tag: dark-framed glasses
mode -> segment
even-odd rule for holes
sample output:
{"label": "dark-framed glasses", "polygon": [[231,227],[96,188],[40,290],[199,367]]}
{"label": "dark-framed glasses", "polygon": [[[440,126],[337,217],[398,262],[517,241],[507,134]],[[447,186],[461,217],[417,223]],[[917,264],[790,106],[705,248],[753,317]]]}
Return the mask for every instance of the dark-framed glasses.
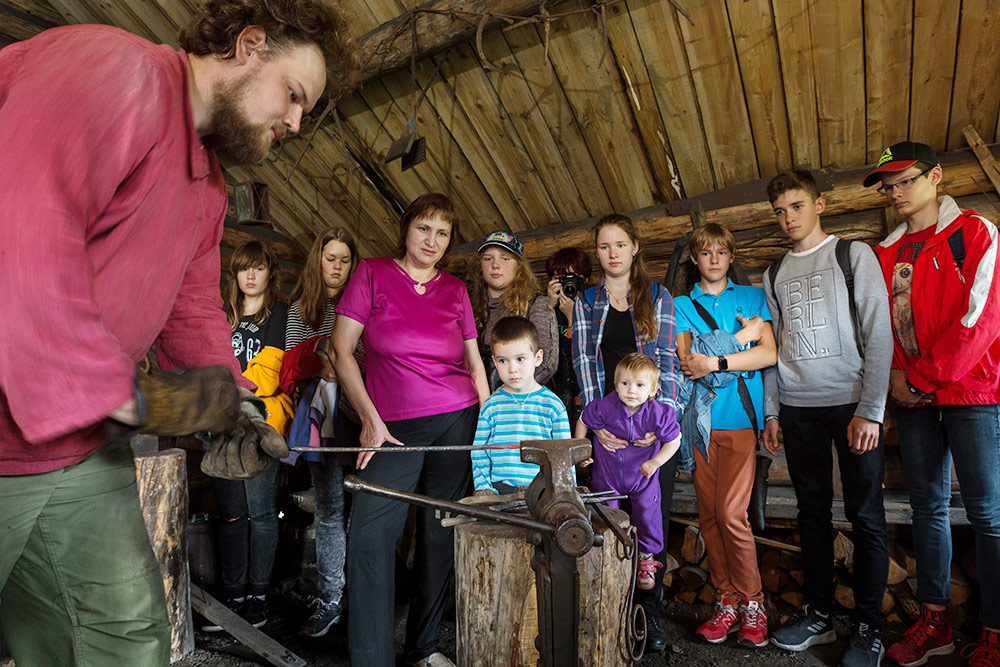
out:
{"label": "dark-framed glasses", "polygon": [[931,166],[918,174],[914,176],[902,179],[892,184],[884,184],[877,189],[877,192],[889,197],[895,189],[899,189],[901,192],[907,190],[913,185],[916,180],[930,172],[935,166]]}

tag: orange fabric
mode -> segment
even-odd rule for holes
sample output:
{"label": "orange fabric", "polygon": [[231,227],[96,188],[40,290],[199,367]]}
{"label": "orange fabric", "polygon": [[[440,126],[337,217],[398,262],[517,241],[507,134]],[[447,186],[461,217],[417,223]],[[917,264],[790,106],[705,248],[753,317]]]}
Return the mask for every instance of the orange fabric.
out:
{"label": "orange fabric", "polygon": [[756,551],[751,528],[748,521],[747,510],[755,472],[756,442],[752,429],[732,430],[713,430],[710,435],[708,462],[696,448],[694,454],[697,467],[693,475],[700,517],[701,531],[707,550],[712,584],[715,588],[717,599],[727,598],[735,604],[751,600],[763,603]]}
{"label": "orange fabric", "polygon": [[263,400],[268,411],[267,423],[275,429],[279,435],[286,436],[291,421],[294,416],[294,405],[291,397],[282,392],[278,382],[284,352],[274,347],[269,346],[262,349],[249,363],[243,375],[257,385],[256,395]]}

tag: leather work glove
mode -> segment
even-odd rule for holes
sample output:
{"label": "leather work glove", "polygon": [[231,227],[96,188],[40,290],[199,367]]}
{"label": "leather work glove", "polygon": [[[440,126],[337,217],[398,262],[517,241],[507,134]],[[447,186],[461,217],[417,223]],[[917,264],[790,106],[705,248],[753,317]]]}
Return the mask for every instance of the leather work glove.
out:
{"label": "leather work glove", "polygon": [[275,460],[290,455],[287,443],[266,421],[266,408],[263,402],[246,389],[240,388],[240,416],[234,426],[223,432],[212,434],[210,442],[201,462],[201,470],[207,475],[223,479],[242,480],[254,478],[268,468]]}
{"label": "leather work glove", "polygon": [[231,371],[222,365],[206,368],[165,371],[152,374],[137,371],[135,381],[137,398],[139,402],[140,428],[141,432],[165,436],[182,436],[202,431],[221,432],[233,426],[240,415],[240,395]]}

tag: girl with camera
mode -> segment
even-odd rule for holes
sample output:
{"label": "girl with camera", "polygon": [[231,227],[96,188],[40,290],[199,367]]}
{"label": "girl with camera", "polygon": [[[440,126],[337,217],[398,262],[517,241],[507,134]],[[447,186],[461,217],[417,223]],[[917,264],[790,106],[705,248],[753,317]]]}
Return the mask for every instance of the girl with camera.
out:
{"label": "girl with camera", "polygon": [[552,379],[552,389],[565,405],[571,424],[575,424],[582,411],[579,387],[572,363],[572,324],[573,310],[576,298],[588,285],[592,272],[592,263],[587,253],[577,247],[568,247],[554,253],[546,260],[546,272],[549,278],[547,293],[549,304],[555,314],[558,331],[559,349],[559,357],[555,373]]}

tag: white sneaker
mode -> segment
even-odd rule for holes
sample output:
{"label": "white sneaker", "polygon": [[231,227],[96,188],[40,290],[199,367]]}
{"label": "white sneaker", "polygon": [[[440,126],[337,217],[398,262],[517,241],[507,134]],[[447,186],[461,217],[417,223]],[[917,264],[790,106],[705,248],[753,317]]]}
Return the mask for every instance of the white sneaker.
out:
{"label": "white sneaker", "polygon": [[456,667],[454,663],[440,652],[436,652],[416,662],[408,662],[409,667]]}

